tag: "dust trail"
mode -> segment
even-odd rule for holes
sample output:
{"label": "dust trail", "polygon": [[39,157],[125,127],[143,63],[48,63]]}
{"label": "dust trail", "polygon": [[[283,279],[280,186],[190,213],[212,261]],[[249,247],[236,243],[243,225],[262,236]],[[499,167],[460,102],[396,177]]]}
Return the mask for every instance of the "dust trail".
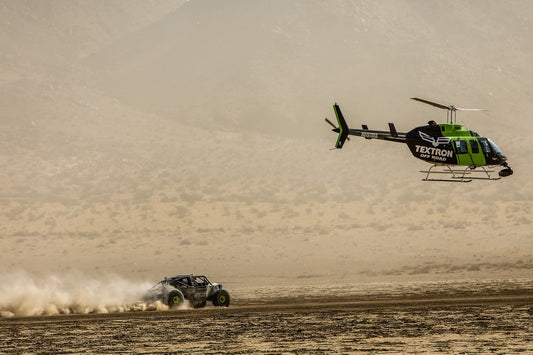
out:
{"label": "dust trail", "polygon": [[79,272],[70,272],[66,274],[40,277],[23,272],[0,274],[0,317],[51,315],[75,313],[79,314],[155,310],[167,309],[167,306],[159,302],[152,304],[147,304],[139,301],[144,292],[152,285],[146,282],[137,282],[125,279],[115,275],[109,275],[99,279],[90,278]]}

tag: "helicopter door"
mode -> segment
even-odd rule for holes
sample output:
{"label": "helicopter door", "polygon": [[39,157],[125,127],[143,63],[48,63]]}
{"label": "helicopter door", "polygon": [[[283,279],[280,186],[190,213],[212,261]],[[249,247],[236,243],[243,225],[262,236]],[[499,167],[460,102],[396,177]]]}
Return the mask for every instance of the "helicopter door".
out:
{"label": "helicopter door", "polygon": [[473,165],[480,166],[484,165],[485,161],[484,154],[480,151],[479,144],[477,139],[474,138],[469,140],[469,149],[473,163]]}
{"label": "helicopter door", "polygon": [[467,141],[462,139],[458,139],[454,141],[454,146],[457,158],[457,164],[460,165],[473,165],[472,157],[469,152],[468,149]]}

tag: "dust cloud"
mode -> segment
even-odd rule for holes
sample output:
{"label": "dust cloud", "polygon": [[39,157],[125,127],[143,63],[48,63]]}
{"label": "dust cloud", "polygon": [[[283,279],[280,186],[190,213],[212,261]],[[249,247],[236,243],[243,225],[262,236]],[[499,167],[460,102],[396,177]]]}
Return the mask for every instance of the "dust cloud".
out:
{"label": "dust cloud", "polygon": [[110,275],[101,279],[90,278],[80,272],[73,272],[64,274],[39,277],[21,271],[7,274],[0,275],[0,317],[51,315],[66,314],[109,313],[118,312],[169,309],[166,305],[160,303],[148,304],[141,302],[142,295],[149,287],[150,283],[136,282],[114,275]]}

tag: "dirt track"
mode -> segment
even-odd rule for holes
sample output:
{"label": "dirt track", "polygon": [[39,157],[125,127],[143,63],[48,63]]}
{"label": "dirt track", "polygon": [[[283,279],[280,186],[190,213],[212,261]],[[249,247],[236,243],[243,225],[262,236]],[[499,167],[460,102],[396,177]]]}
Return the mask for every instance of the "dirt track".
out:
{"label": "dirt track", "polygon": [[239,305],[225,309],[210,307],[200,310],[168,311],[13,318],[0,320],[0,352],[105,353],[163,353],[174,352],[197,353],[265,353],[382,352],[413,353],[417,352],[470,353],[476,352],[491,353],[533,352],[533,295],[529,294],[489,296],[375,300],[371,301],[351,301],[325,297],[309,303],[288,303],[281,299],[261,305]]}

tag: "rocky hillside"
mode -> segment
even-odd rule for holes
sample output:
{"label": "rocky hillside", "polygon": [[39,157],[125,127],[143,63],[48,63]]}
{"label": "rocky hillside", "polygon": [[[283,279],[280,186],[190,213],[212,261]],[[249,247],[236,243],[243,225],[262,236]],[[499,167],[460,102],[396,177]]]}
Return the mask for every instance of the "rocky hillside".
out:
{"label": "rocky hillside", "polygon": [[[530,2],[456,2],[232,1],[46,1],[1,1],[0,36],[0,139],[0,246],[12,252],[0,261],[4,270],[55,271],[70,268],[90,272],[112,271],[153,278],[164,273],[177,259],[186,270],[225,275],[313,277],[341,270],[349,277],[495,272],[528,273],[532,262],[530,225],[533,193],[529,157],[532,63]],[[331,103],[339,101],[351,125],[385,129],[391,120],[403,132],[430,119],[444,119],[444,112],[407,100],[415,95],[460,106],[489,108],[489,112],[460,114],[459,120],[496,141],[508,156],[516,175],[501,182],[460,184],[422,184],[418,171],[428,166],[412,158],[406,147],[381,142],[352,139],[342,151],[330,151],[336,138],[322,119],[332,115]]]}

